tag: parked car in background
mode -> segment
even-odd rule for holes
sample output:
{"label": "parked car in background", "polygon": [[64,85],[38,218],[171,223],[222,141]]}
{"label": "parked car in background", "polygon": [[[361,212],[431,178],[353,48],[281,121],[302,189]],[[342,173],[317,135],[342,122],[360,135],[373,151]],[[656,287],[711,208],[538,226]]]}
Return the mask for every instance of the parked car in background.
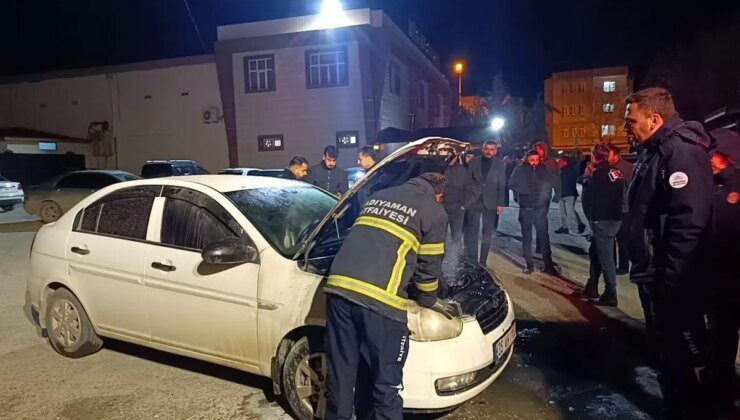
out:
{"label": "parked car in background", "polygon": [[191,160],[150,160],[142,167],[141,176],[143,178],[154,178],[175,176],[200,175],[208,174],[210,173],[196,162]]}
{"label": "parked car in background", "polygon": [[24,192],[21,184],[17,182],[13,182],[1,176],[0,177],[0,208],[5,212],[12,211],[16,205],[24,202]]}
{"label": "parked car in background", "polygon": [[255,173],[249,175],[268,177],[279,177],[284,171],[284,169],[260,169],[259,171]]}
{"label": "parked car in background", "polygon": [[262,170],[255,168],[227,168],[218,171],[218,174],[239,175],[255,175]]}
{"label": "parked car in background", "polygon": [[366,174],[366,170],[360,167],[352,167],[345,170],[347,174],[348,180],[348,187],[350,188]]}
{"label": "parked car in background", "polygon": [[[361,211],[360,197],[404,182],[427,171],[444,171],[450,159],[469,147],[467,143],[435,138],[411,143],[393,153],[338,200],[335,196],[310,184],[291,180],[217,175],[143,180],[109,187],[85,199],[54,224],[41,227],[32,246],[26,293],[26,314],[59,354],[73,359],[98,352],[105,336],[227,366],[273,379],[273,392],[283,395],[296,419],[324,418],[326,365],[324,348],[325,298],[322,288],[333,258]],[[440,280],[440,298],[449,299],[460,310],[451,318],[407,300],[410,346],[404,370],[402,394],[405,409],[426,412],[442,411],[457,406],[479,394],[499,376],[511,358],[516,332],[513,305],[492,271],[473,261],[449,262]]]}
{"label": "parked car in background", "polygon": [[43,185],[27,189],[24,207],[28,213],[38,215],[45,224],[56,221],[67,211],[80,201],[94,192],[110,185],[122,182],[140,179],[142,178],[127,172],[116,170],[87,170],[71,172],[55,178]]}

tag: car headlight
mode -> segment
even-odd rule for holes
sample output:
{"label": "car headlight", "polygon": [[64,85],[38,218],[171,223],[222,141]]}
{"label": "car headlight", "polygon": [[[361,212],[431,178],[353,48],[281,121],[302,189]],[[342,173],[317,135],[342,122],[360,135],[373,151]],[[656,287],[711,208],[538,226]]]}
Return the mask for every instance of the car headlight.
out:
{"label": "car headlight", "polygon": [[411,300],[407,309],[408,317],[408,327],[411,333],[410,336],[411,340],[425,342],[449,339],[457,337],[461,334],[463,326],[460,318],[454,318],[450,319],[435,311],[419,306]]}

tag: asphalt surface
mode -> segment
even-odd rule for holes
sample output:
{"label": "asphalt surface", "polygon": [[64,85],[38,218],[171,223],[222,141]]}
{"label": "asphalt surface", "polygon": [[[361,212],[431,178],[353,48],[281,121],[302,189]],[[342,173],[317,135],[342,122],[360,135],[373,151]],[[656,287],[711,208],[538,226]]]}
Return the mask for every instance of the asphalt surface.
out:
{"label": "asphalt surface", "polygon": [[[635,288],[622,276],[619,280],[620,308],[599,308],[573,297],[572,293],[585,284],[588,265],[585,239],[577,235],[553,235],[555,262],[559,264],[562,276],[554,277],[537,272],[528,276],[521,274],[522,259],[516,208],[506,208],[500,227],[503,235],[495,239],[488,263],[498,274],[515,303],[518,333],[514,356],[501,377],[482,394],[450,413],[433,416],[412,416],[408,418],[485,419],[643,419],[657,416],[660,402],[655,372],[645,365],[640,307]],[[125,343],[108,340],[101,351],[89,357],[73,360],[58,356],[43,339],[37,336],[22,311],[29,246],[39,222],[23,221],[0,226],[0,330],[0,418],[126,419],[175,418],[290,419],[272,393],[269,380],[238,371]],[[559,226],[557,211],[551,211],[551,231]]]}

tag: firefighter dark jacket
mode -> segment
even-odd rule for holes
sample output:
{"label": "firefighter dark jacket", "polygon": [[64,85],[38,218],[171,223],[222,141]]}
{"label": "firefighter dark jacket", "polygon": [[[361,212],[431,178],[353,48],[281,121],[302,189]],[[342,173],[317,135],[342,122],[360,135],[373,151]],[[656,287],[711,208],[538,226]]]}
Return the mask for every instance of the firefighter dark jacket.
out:
{"label": "firefighter dark jacket", "polygon": [[377,192],[369,197],[358,218],[335,258],[331,268],[325,292],[338,295],[398,322],[407,322],[408,288],[416,288],[416,301],[422,306],[431,307],[436,300],[447,226],[447,216],[443,206],[436,201],[432,185],[420,178],[414,178],[404,184]]}

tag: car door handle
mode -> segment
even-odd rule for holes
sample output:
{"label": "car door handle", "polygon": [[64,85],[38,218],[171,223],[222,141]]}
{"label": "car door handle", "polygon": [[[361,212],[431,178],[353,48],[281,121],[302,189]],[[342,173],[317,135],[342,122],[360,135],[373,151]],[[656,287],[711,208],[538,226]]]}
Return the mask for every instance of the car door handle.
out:
{"label": "car door handle", "polygon": [[158,262],[152,262],[151,267],[155,269],[167,272],[171,272],[176,270],[176,267],[172,265],[169,265]]}
{"label": "car door handle", "polygon": [[88,249],[75,246],[71,248],[71,252],[81,255],[86,255],[90,254],[90,250]]}

